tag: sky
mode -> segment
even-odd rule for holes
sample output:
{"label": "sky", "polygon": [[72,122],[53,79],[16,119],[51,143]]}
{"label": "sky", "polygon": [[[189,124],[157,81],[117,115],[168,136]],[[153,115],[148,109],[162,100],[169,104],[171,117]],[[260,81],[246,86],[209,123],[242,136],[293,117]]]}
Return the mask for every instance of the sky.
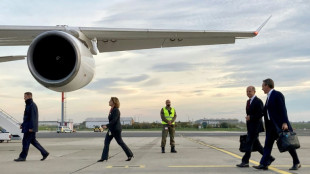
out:
{"label": "sky", "polygon": [[[101,0],[84,1],[80,0],[28,0],[1,0],[0,7],[0,25],[52,26],[63,25],[89,27],[156,29],[215,30],[242,31],[254,31],[271,15],[273,16],[256,38],[237,40],[235,44],[188,47],[166,48],[102,53],[94,57],[96,64],[96,73],[92,82],[85,87],[73,92],[66,93],[66,119],[72,119],[76,123],[82,122],[89,117],[107,117],[109,110],[108,102],[111,96],[119,97],[121,103],[120,110],[123,117],[131,117],[140,122],[160,122],[160,109],[165,106],[165,100],[170,99],[177,113],[177,121],[193,121],[204,118],[229,118],[245,121],[246,87],[252,85],[256,87],[256,95],[265,102],[266,96],[261,89],[262,81],[267,78],[272,78],[275,83],[275,89],[284,93],[290,121],[310,121],[310,29],[309,17],[310,1],[302,0],[255,0],[251,1],[235,0],[197,0],[193,1],[179,0],[117,0],[113,1]],[[40,113],[39,121],[52,121],[61,119],[61,93],[55,92],[41,86],[32,76],[28,69],[26,60],[0,63],[0,108],[4,110],[18,120],[22,121],[25,104],[23,98],[24,92],[31,91]],[[28,47],[0,47],[0,56],[15,55],[26,55]]]}

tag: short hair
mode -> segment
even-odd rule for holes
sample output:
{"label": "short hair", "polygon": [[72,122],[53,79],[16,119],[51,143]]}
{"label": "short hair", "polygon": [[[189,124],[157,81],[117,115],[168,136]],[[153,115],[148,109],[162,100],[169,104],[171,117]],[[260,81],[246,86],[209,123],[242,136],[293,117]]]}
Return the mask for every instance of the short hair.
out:
{"label": "short hair", "polygon": [[269,88],[273,89],[274,87],[274,81],[272,79],[268,78],[264,80],[263,79],[263,83],[269,87]]}
{"label": "short hair", "polygon": [[114,104],[116,108],[119,108],[120,107],[120,103],[118,98],[116,97],[111,97],[111,100]]}
{"label": "short hair", "polygon": [[30,92],[25,92],[24,94],[31,97],[32,99],[32,93]]}

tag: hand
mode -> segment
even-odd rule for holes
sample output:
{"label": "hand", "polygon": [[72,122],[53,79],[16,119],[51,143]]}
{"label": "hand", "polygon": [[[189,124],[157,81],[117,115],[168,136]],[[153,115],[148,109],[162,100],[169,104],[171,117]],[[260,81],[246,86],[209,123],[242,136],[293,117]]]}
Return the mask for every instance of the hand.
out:
{"label": "hand", "polygon": [[29,129],[29,132],[33,132],[33,129]]}
{"label": "hand", "polygon": [[168,121],[168,125],[171,125],[172,124],[171,121]]}
{"label": "hand", "polygon": [[288,126],[287,123],[283,123],[282,126],[282,130],[288,130]]}
{"label": "hand", "polygon": [[22,125],[20,125],[20,129],[22,129]]}
{"label": "hand", "polygon": [[107,129],[107,126],[106,125],[102,125],[102,127],[103,129]]}
{"label": "hand", "polygon": [[248,115],[245,117],[246,121],[250,121],[250,116]]}

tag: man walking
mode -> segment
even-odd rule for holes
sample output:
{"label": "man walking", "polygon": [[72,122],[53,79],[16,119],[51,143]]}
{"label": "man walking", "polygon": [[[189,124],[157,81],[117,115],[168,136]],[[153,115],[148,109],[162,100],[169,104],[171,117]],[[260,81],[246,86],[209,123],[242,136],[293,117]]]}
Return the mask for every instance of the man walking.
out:
{"label": "man walking", "polygon": [[20,127],[22,129],[22,133],[24,133],[24,134],[22,142],[23,147],[18,159],[14,159],[14,161],[18,162],[22,161],[26,161],[26,160],[28,153],[30,144],[31,144],[38,149],[41,153],[43,157],[41,161],[45,160],[48,156],[49,154],[39,143],[36,139],[36,132],[38,132],[38,110],[36,105],[33,101],[31,92],[26,92],[24,95],[24,99],[26,103],[26,107],[25,108],[23,122]]}
{"label": "man walking", "polygon": [[[271,154],[272,149],[274,142],[278,137],[278,133],[279,133],[283,130],[287,130],[292,131],[292,128],[288,119],[287,112],[285,104],[285,99],[282,93],[278,91],[274,90],[274,83],[272,79],[263,79],[262,89],[267,96],[267,98],[264,109],[264,116],[266,131],[266,136],[263,156],[260,161],[260,166],[252,166],[255,168],[261,170],[268,170],[268,166],[269,166],[268,162],[267,162]],[[297,153],[295,149],[291,150],[288,150],[293,159],[293,166],[288,170],[298,170],[301,166]]]}
{"label": "man walking", "polygon": [[177,151],[175,149],[175,143],[174,139],[175,131],[175,122],[177,115],[175,109],[171,107],[171,103],[170,100],[166,100],[166,106],[162,108],[160,113],[162,121],[163,128],[162,131],[162,139],[161,143],[162,153],[165,153],[166,137],[167,139],[168,131],[170,136],[171,153],[177,153]]}
{"label": "man walking", "polygon": [[[240,163],[235,166],[240,167],[249,167],[249,161],[253,147],[255,146],[255,147],[259,153],[263,155],[263,148],[258,138],[259,137],[259,133],[264,131],[262,119],[263,113],[263,102],[255,95],[256,91],[254,86],[248,86],[246,90],[246,93],[249,98],[247,101],[246,108],[246,112],[247,116],[246,117],[247,132],[246,147],[246,151],[242,159],[241,165]],[[275,160],[272,156],[269,161],[270,161],[270,163]]]}

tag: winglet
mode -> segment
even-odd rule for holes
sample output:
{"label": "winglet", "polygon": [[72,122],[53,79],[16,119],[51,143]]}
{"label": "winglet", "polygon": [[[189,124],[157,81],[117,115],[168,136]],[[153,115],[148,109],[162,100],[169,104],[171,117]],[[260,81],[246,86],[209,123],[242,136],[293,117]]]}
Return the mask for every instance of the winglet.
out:
{"label": "winglet", "polygon": [[264,26],[270,19],[272,16],[272,15],[258,28],[254,33],[254,35],[258,35],[258,34],[260,31]]}

